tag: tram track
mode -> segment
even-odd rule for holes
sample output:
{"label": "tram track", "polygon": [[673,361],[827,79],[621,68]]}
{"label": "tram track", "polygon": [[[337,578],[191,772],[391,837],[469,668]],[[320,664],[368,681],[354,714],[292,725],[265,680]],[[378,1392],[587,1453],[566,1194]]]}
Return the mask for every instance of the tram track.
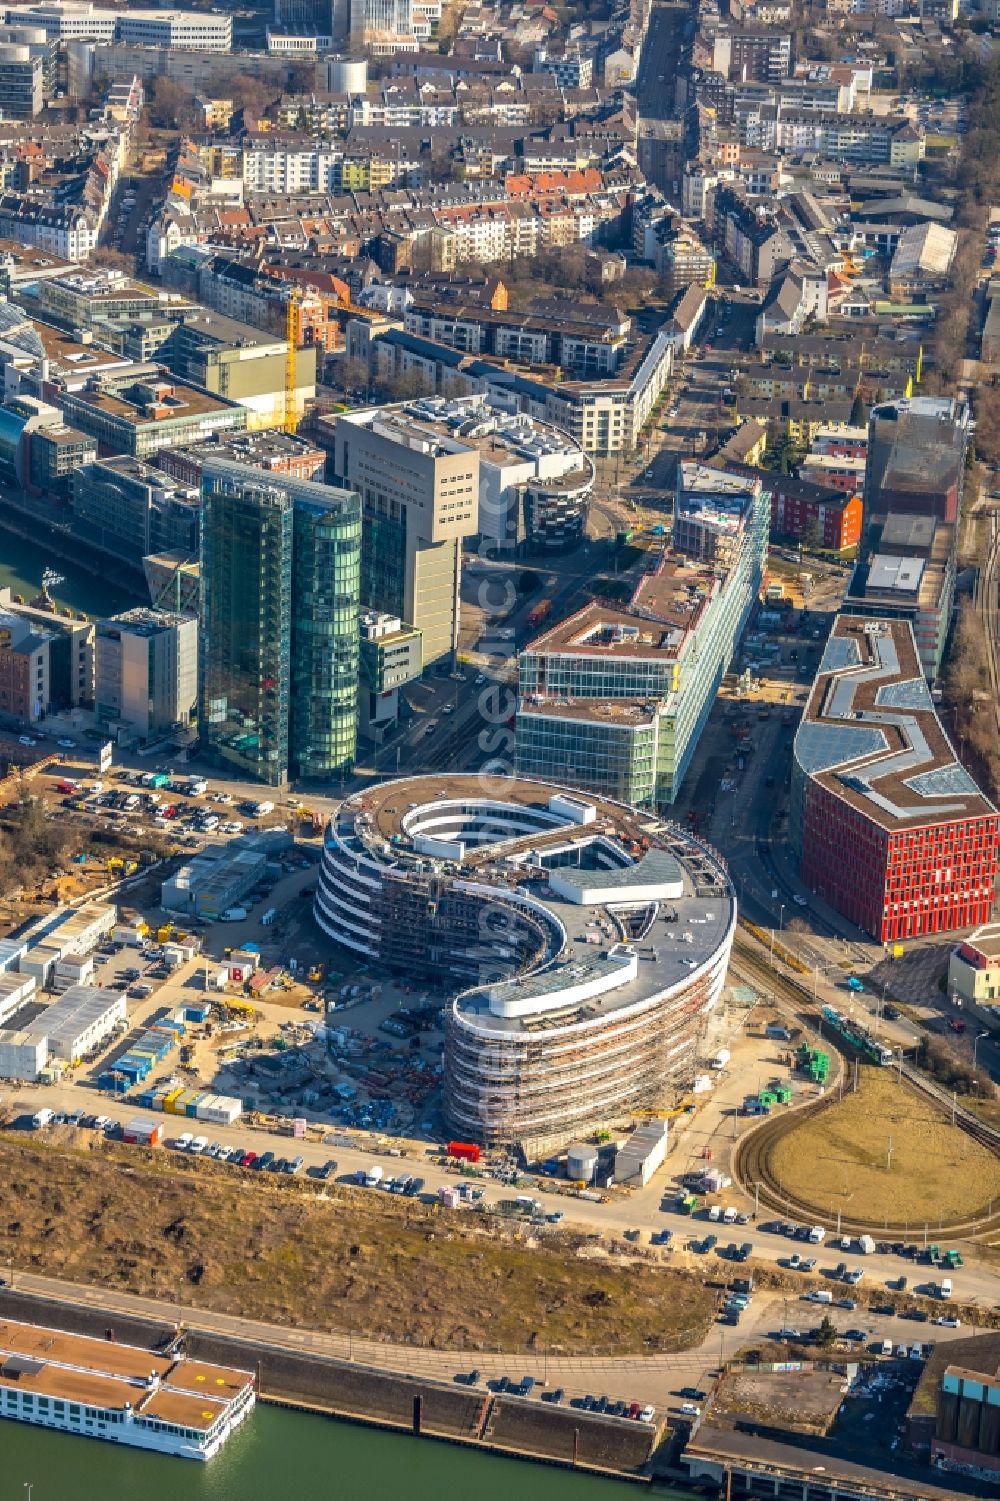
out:
{"label": "tram track", "polygon": [[[762,1121],[742,1135],[733,1151],[732,1174],[744,1192],[778,1213],[854,1234],[872,1232],[871,1223],[841,1213],[838,1220],[823,1212],[816,1204],[794,1193],[772,1172],[771,1159],[776,1145],[799,1126],[832,1108],[840,1096],[832,1090],[824,1097]],[[799,1024],[818,1036],[816,999],[804,985],[769,964],[752,940],[739,933],[734,941],[732,967],[740,978],[771,998]],[[937,1110],[975,1141],[996,1154],[1000,1149],[1000,1132],[963,1107],[918,1070],[902,1062],[898,1070],[909,1086],[934,1104]],[[940,1225],[940,1232],[956,1236],[1000,1232],[1000,1211],[992,1215],[977,1215]],[[874,1067],[861,1051],[836,1034],[821,1033],[822,1046],[838,1055],[842,1070],[855,1062]],[[883,1220],[883,1233],[909,1233],[912,1224]]]}

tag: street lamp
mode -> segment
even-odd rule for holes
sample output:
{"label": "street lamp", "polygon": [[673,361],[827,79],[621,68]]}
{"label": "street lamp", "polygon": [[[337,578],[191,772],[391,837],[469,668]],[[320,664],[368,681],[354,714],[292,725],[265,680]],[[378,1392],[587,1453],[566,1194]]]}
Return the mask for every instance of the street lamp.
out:
{"label": "street lamp", "polygon": [[990,1035],[989,1031],[983,1031],[975,1037],[973,1045],[973,1068],[976,1069],[977,1065],[977,1054],[979,1042]]}

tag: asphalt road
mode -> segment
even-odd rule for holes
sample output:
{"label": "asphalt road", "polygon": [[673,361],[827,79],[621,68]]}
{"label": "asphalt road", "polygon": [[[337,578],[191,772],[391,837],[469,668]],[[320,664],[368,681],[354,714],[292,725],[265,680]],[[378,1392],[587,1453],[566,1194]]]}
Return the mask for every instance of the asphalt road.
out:
{"label": "asphalt road", "polygon": [[[540,1385],[562,1386],[569,1397],[586,1393],[652,1403],[660,1413],[679,1410],[681,1385],[708,1389],[720,1362],[784,1327],[803,1328],[819,1322],[820,1310],[816,1304],[794,1304],[776,1295],[758,1295],[738,1326],[713,1325],[703,1342],[679,1354],[639,1356],[556,1355],[541,1348],[531,1354],[432,1351],[348,1334],[287,1328],[190,1306],[182,1302],[159,1300],[13,1270],[13,1289],[63,1302],[185,1327],[399,1372],[450,1381],[456,1373],[478,1368],[484,1381],[505,1374],[517,1379],[532,1374]],[[969,1329],[949,1330],[896,1319],[874,1319],[859,1312],[837,1316],[838,1328],[858,1327],[895,1343],[936,1342],[969,1336]]]}
{"label": "asphalt road", "polygon": [[690,7],[682,5],[654,5],[651,11],[636,84],[636,93],[640,117],[651,119],[669,119],[675,117],[674,97],[674,82],[678,76],[683,53],[693,34],[694,18]]}
{"label": "asphalt road", "polygon": [[[660,1253],[663,1260],[695,1267],[716,1269],[726,1264],[684,1249],[689,1240],[717,1230],[724,1239],[752,1240],[755,1260],[775,1264],[790,1254],[789,1238],[754,1227],[712,1225],[703,1217],[694,1220],[662,1205],[662,1195],[668,1191],[672,1200],[675,1189],[661,1174],[641,1191],[613,1195],[607,1204],[596,1203],[560,1192],[555,1183],[548,1189],[542,1179],[535,1190],[545,1212],[563,1211],[565,1224],[619,1239],[627,1232],[648,1246],[650,1231],[670,1228],[676,1248]],[[270,1150],[279,1156],[302,1155],[306,1168],[336,1159],[338,1181],[344,1181],[380,1162],[387,1177],[404,1173],[424,1178],[426,1194],[435,1195],[441,1186],[458,1182],[455,1171],[443,1169],[422,1144],[329,1127],[325,1139],[290,1140],[290,1136],[241,1123],[231,1128],[203,1127],[210,1140],[261,1153]],[[99,1112],[122,1124],[136,1114],[135,1104],[99,1095],[89,1079],[39,1089],[27,1086],[8,1098],[26,1118],[44,1105],[61,1112]],[[914,1286],[921,1280],[910,1262],[889,1254],[863,1257],[831,1250],[819,1252],[818,1286],[826,1285],[821,1276],[845,1256],[852,1263],[863,1262],[868,1284],[880,1285],[906,1272]],[[954,1276],[956,1301],[975,1302],[992,1309],[1000,1298],[1000,1286],[995,1271],[966,1257],[966,1265]],[[485,1177],[476,1181],[488,1206],[511,1197],[510,1188]],[[909,1239],[922,1243],[941,1239],[933,1222],[926,1227],[913,1225]],[[169,1140],[191,1123],[163,1117]],[[726,1192],[729,1201],[751,1212],[754,1207],[735,1188]],[[558,1225],[541,1229],[539,1234],[558,1233]],[[251,1170],[232,1169],[234,1175]]]}

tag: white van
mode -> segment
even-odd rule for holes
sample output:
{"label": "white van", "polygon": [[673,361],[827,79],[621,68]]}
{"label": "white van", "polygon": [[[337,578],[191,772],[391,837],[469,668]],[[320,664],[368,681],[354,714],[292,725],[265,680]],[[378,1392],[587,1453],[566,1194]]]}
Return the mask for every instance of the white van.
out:
{"label": "white van", "polygon": [[946,1300],[951,1298],[953,1289],[951,1279],[945,1278],[940,1282],[939,1294],[940,1298]]}
{"label": "white van", "polygon": [[737,1212],[736,1208],[730,1206],[725,1208],[723,1215],[723,1222],[728,1225],[734,1224],[737,1218]]}
{"label": "white van", "polygon": [[806,1299],[815,1303],[830,1304],[834,1301],[832,1292],[826,1289],[816,1289],[804,1295]]}
{"label": "white van", "polygon": [[722,1213],[721,1205],[712,1205],[708,1212],[708,1219],[712,1222],[717,1222],[720,1220]]}
{"label": "white van", "polygon": [[893,1352],[893,1344],[890,1339],[884,1338],[879,1347],[879,1353],[884,1357],[890,1357]]}

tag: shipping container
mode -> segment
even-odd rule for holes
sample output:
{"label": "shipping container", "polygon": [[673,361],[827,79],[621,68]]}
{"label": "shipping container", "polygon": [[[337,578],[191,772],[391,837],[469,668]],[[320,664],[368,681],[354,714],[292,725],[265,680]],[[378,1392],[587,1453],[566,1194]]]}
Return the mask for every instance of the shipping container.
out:
{"label": "shipping container", "polygon": [[473,1163],[479,1163],[481,1155],[481,1148],[476,1144],[454,1141],[449,1141],[447,1145],[447,1154],[452,1157]]}
{"label": "shipping container", "polygon": [[185,1020],[195,1023],[202,1023],[206,1020],[210,1013],[210,1008],[206,1005],[197,1004],[185,1006]]}

